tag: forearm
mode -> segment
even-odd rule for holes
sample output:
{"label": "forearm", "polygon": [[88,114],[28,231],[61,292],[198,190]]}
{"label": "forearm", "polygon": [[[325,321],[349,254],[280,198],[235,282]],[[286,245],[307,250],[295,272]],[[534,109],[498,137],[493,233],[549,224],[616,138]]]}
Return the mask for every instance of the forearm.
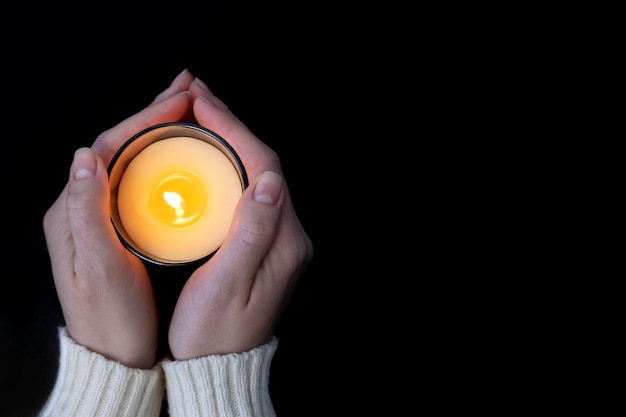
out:
{"label": "forearm", "polygon": [[70,338],[65,328],[59,328],[60,359],[58,372],[54,387],[44,407],[38,417],[155,417],[159,415],[164,393],[164,376],[160,365],[148,370],[130,368],[111,360],[80,345]]}
{"label": "forearm", "polygon": [[205,417],[243,417],[247,416],[262,417],[274,417],[275,413],[269,393],[269,377],[271,361],[278,345],[278,338],[273,338],[270,342],[246,352],[237,354],[215,355],[182,361],[164,361],[162,364],[166,379],[166,388],[170,417],[185,417],[193,415],[201,415]]}
{"label": "forearm", "polygon": [[130,368],[111,360],[80,345],[70,338],[65,328],[59,328],[60,350],[60,363],[56,382],[46,404],[38,417],[155,417],[159,415],[166,385],[170,417],[186,417],[199,414],[205,417],[276,417],[269,391],[269,376],[271,363],[279,341],[275,336],[270,342],[246,352],[210,356],[182,361],[165,360],[150,370]]}

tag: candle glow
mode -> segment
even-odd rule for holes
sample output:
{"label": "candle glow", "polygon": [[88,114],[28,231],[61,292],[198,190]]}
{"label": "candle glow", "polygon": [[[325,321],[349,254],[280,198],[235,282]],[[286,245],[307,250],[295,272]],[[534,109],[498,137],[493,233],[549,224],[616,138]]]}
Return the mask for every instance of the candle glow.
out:
{"label": "candle glow", "polygon": [[187,262],[207,256],[219,248],[227,234],[236,205],[243,192],[240,175],[229,158],[218,148],[202,140],[191,137],[178,136],[159,140],[147,146],[131,160],[122,175],[117,192],[117,208],[120,220],[126,233],[140,251],[151,257],[163,259],[173,262]]}

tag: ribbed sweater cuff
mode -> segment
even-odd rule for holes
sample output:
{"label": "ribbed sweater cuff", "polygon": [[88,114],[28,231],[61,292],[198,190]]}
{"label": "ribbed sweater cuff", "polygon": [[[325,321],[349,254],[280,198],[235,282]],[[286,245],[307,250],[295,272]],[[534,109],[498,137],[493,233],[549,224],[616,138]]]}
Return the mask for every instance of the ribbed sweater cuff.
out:
{"label": "ribbed sweater cuff", "polygon": [[160,365],[148,370],[130,368],[111,360],[80,345],[70,338],[65,328],[59,329],[60,347],[60,361],[56,382],[46,404],[40,413],[40,417],[69,417],[74,416],[117,417],[158,416],[164,394],[164,377]]}
{"label": "ribbed sweater cuff", "polygon": [[162,364],[166,379],[166,392],[171,417],[244,417],[248,416],[261,417],[271,417],[275,415],[269,392],[269,381],[270,365],[278,344],[278,340],[275,336],[270,342],[243,353],[220,355],[214,355],[183,361],[164,361]]}

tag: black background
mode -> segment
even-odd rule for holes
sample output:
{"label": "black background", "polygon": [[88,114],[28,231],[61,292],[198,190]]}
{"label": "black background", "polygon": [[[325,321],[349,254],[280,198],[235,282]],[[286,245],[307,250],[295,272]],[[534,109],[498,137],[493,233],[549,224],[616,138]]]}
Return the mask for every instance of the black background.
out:
{"label": "black background", "polygon": [[[58,359],[56,328],[62,320],[50,273],[41,220],[65,183],[74,149],[92,144],[98,134],[145,107],[185,67],[204,80],[249,128],[279,153],[297,212],[315,247],[316,253],[275,333],[282,339],[272,365],[270,387],[277,415],[405,415],[407,409],[470,410],[534,409],[562,383],[552,361],[571,349],[550,343],[569,308],[547,321],[544,306],[563,298],[546,276],[564,267],[559,256],[553,270],[537,263],[554,253],[556,238],[544,236],[556,217],[524,177],[537,175],[547,196],[554,192],[543,183],[544,144],[552,140],[538,124],[559,105],[561,90],[553,85],[572,70],[553,63],[571,30],[544,34],[536,18],[551,20],[550,31],[563,20],[535,8],[492,11],[472,4],[423,6],[406,10],[391,3],[353,6],[315,2],[284,5],[181,1],[138,11],[95,4],[71,7],[58,4],[2,3],[0,16],[2,204],[4,262],[0,290],[0,417],[33,416],[52,388]],[[567,360],[565,376],[575,372]],[[565,404],[557,395],[556,407]]]}
{"label": "black background", "polygon": [[[2,6],[4,22],[16,21],[15,29],[2,26],[2,217],[5,223],[3,251],[5,255],[0,298],[0,415],[11,417],[34,416],[52,388],[58,362],[57,327],[63,320],[52,280],[42,228],[43,215],[65,185],[74,149],[92,144],[98,134],[147,106],[185,67],[203,80],[259,138],[278,151],[296,210],[315,247],[315,257],[299,285],[275,332],[282,340],[273,362],[270,388],[278,416],[323,415],[363,405],[371,387],[379,384],[372,378],[376,368],[387,368],[376,355],[382,351],[382,304],[386,303],[374,278],[377,274],[392,275],[395,262],[382,271],[373,266],[376,252],[391,241],[387,223],[375,221],[381,201],[403,191],[381,183],[381,162],[371,162],[370,144],[388,141],[379,132],[394,122],[380,120],[382,107],[396,104],[379,98],[391,85],[384,55],[404,54],[383,42],[375,21],[355,26],[356,17],[349,11],[343,15],[332,9],[319,10],[302,5],[300,10],[236,3],[195,5],[182,2],[140,13],[100,8],[63,10],[56,5],[27,10]],[[374,149],[379,159],[388,157]]]}

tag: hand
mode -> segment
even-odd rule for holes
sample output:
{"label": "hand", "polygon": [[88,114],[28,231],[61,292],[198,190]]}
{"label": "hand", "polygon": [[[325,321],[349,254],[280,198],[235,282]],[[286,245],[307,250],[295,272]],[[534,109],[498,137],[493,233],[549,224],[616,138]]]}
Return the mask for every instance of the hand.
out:
{"label": "hand", "polygon": [[195,79],[189,89],[193,104],[193,113],[197,123],[217,133],[231,144],[242,160],[247,171],[250,184],[240,199],[226,240],[215,255],[195,271],[183,287],[172,316],[169,331],[169,345],[173,359],[182,360],[214,354],[222,354],[247,351],[270,340],[278,320],[289,300],[299,277],[313,258],[312,242],[301,226],[293,207],[277,154],[250,132],[200,80]]}
{"label": "hand", "polygon": [[155,362],[157,339],[157,311],[150,281],[142,262],[122,246],[111,224],[107,167],[118,148],[132,135],[154,124],[182,119],[190,110],[190,95],[188,89],[194,77],[185,70],[148,107],[99,136],[90,149],[83,148],[76,151],[67,185],[44,216],[43,226],[55,284],[69,335],[80,344],[111,359],[136,368],[151,368]]}

